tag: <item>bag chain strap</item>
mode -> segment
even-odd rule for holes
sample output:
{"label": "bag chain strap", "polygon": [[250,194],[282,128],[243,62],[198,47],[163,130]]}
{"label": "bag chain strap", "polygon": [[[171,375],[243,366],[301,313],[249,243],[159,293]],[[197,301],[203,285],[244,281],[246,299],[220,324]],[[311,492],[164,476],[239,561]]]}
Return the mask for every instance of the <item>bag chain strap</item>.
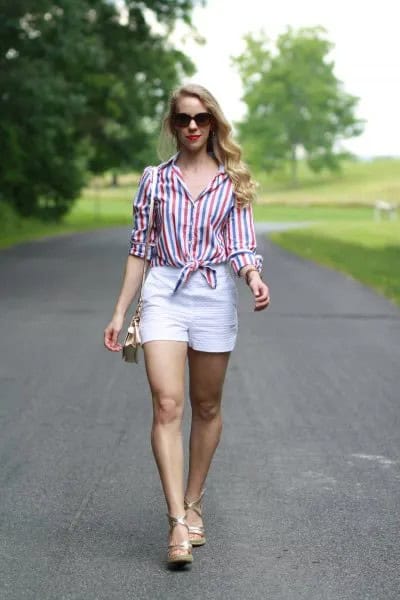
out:
{"label": "bag chain strap", "polygon": [[146,235],[145,252],[144,256],[142,278],[140,287],[139,298],[137,306],[134,314],[131,320],[130,327],[132,327],[135,321],[139,321],[140,319],[143,301],[142,300],[142,293],[143,287],[145,280],[147,268],[147,257],[148,251],[150,244],[150,234],[153,223],[155,193],[157,181],[158,171],[157,167],[152,167],[152,179],[151,190],[150,203],[149,218],[147,230]]}

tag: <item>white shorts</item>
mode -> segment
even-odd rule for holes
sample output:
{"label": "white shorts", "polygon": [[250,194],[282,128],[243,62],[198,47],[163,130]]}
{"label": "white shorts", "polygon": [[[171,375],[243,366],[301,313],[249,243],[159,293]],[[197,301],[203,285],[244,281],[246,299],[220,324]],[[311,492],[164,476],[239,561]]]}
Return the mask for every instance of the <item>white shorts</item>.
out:
{"label": "white shorts", "polygon": [[193,272],[187,281],[173,294],[174,289],[179,277],[180,269],[168,266],[155,266],[150,269],[143,288],[143,306],[140,327],[142,345],[149,341],[160,340],[185,341],[193,349],[206,352],[223,352],[232,351],[235,345],[238,329],[237,306],[237,289],[232,272],[227,263],[213,266],[217,273],[217,285],[215,289],[211,288],[199,270]]}

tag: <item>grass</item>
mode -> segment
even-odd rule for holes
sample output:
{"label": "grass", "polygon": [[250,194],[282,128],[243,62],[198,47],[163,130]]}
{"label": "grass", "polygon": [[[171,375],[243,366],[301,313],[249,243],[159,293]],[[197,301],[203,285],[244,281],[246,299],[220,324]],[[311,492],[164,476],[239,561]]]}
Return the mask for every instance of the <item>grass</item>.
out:
{"label": "grass", "polygon": [[[38,222],[33,219],[20,219],[10,227],[3,227],[0,236],[0,248],[5,248],[19,243],[42,238],[48,236],[118,226],[129,226],[132,221],[132,200],[133,188],[103,189],[87,188],[63,221],[59,224]],[[372,216],[372,211],[371,207],[317,206],[275,205],[257,204],[253,206],[255,221],[272,221],[276,222],[293,221],[339,221],[370,220]]]}
{"label": "grass", "polygon": [[[400,225],[396,223],[373,223],[373,203],[379,199],[389,200],[400,206],[400,159],[378,159],[368,162],[344,162],[342,174],[323,174],[316,176],[310,173],[304,164],[299,165],[300,182],[297,189],[288,187],[286,174],[276,174],[273,178],[262,175],[256,178],[259,183],[258,199],[254,206],[254,216],[257,221],[311,221],[319,224],[308,228],[273,234],[272,239],[286,248],[303,256],[341,270],[370,285],[398,303],[400,295]],[[129,226],[132,221],[132,201],[138,182],[138,173],[120,176],[119,186],[114,189],[104,177],[94,178],[61,224],[44,224],[36,221],[13,218],[1,219],[0,247],[6,247],[18,243],[48,236],[113,226]]]}
{"label": "grass", "polygon": [[271,234],[270,239],[284,248],[305,258],[336,269],[347,274],[379,291],[400,306],[400,221],[384,221],[376,223],[358,221],[341,223],[335,222],[320,224],[305,228]]}
{"label": "grass", "polygon": [[[374,223],[373,218],[373,205],[376,200],[382,199],[394,202],[400,207],[400,159],[377,159],[373,161],[344,162],[342,174],[312,174],[303,163],[299,165],[299,185],[294,189],[287,186],[287,174],[280,173],[268,178],[262,174],[256,178],[259,183],[258,199],[254,206],[254,216],[257,221],[307,221],[317,223],[307,228],[272,234],[271,238],[280,245],[307,258],[338,269],[349,274],[380,291],[400,305],[400,222],[389,222]],[[0,247],[6,247],[18,243],[48,236],[113,226],[129,226],[132,221],[132,201],[138,181],[138,174],[130,174],[119,177],[120,185],[114,189],[104,177],[94,178],[75,204],[72,210],[60,224],[44,224],[31,220],[9,219],[8,225],[2,222],[0,234]]]}
{"label": "grass", "polygon": [[121,185],[117,187],[111,187],[104,177],[93,179],[89,187],[84,189],[81,196],[75,203],[70,213],[59,223],[45,223],[32,219],[25,219],[19,218],[14,215],[9,215],[7,210],[4,220],[2,211],[0,211],[0,218],[2,222],[0,233],[0,248],[6,248],[16,244],[52,236],[109,227],[129,225],[132,220],[132,198],[139,179],[137,174],[120,176]]}
{"label": "grass", "polygon": [[376,200],[383,199],[396,203],[400,203],[400,159],[389,158],[367,161],[347,161],[343,163],[341,174],[322,173],[317,176],[311,172],[304,163],[299,163],[299,185],[295,188],[288,187],[288,173],[277,174],[272,178],[262,174],[258,176],[260,202],[285,205],[333,205],[337,206],[372,205]]}
{"label": "grass", "polygon": [[[117,190],[117,194],[111,190],[96,192],[92,189],[87,189],[66,218],[65,223],[71,225],[78,225],[83,221],[92,222],[95,227],[104,224],[119,224],[123,225],[131,223],[132,207],[132,189],[126,190]],[[347,220],[364,219],[368,220],[372,218],[372,208],[367,206],[310,206],[263,204],[254,204],[254,217],[256,221],[292,221]]]}
{"label": "grass", "polygon": [[87,220],[81,219],[76,223],[64,222],[59,224],[49,223],[44,223],[31,219],[22,219],[16,226],[9,230],[1,232],[0,237],[0,249],[4,249],[22,243],[54,236],[82,231],[86,231],[101,227],[109,227],[111,224],[103,222],[94,223],[92,219]]}
{"label": "grass", "polygon": [[254,217],[256,221],[273,221],[277,222],[292,221],[343,221],[366,220],[371,220],[373,213],[372,207],[366,206],[337,206],[311,205],[307,206],[295,205],[256,204],[254,207]]}

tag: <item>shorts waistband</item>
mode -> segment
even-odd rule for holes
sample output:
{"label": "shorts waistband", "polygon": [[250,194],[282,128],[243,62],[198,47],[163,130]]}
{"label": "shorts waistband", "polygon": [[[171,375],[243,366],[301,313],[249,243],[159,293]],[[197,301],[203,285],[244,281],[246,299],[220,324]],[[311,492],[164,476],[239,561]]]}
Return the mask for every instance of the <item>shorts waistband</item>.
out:
{"label": "shorts waistband", "polygon": [[184,286],[192,276],[199,275],[205,279],[210,287],[216,288],[218,279],[224,280],[228,278],[233,278],[233,274],[229,264],[227,262],[216,264],[200,265],[196,266],[195,261],[188,263],[182,267],[177,267],[168,265],[162,266],[155,266],[151,269],[156,269],[161,274],[169,277],[176,282],[174,293],[183,285]]}
{"label": "shorts waistband", "polygon": [[[183,267],[179,266],[179,267],[168,265],[155,265],[150,267],[151,270],[162,270],[163,273],[171,273],[171,275],[176,275],[181,272]],[[231,274],[232,272],[231,268],[228,262],[222,263],[205,265],[217,272],[215,273],[222,273],[227,272],[225,273]],[[199,270],[197,269],[195,272]]]}

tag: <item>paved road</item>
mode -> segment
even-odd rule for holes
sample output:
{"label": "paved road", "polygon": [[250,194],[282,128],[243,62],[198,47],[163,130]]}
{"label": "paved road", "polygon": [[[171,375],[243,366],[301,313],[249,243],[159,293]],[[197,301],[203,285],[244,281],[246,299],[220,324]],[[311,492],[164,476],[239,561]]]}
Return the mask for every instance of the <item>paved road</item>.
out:
{"label": "paved road", "polygon": [[272,293],[272,307],[262,315],[252,313],[248,291],[242,286],[240,340],[231,361],[224,402],[225,420],[223,438],[209,478],[206,505],[207,547],[195,550],[195,562],[189,572],[168,572],[163,565],[167,528],[164,506],[148,440],[151,413],[143,367],[127,365],[101,348],[101,334],[112,308],[125,257],[127,233],[124,229],[84,234],[28,244],[0,253],[1,300],[0,309],[2,340],[0,352],[1,401],[0,448],[0,600],[155,600],[159,599],[378,600],[399,599],[399,527],[400,473],[399,422],[400,310],[351,279],[299,259],[265,242],[260,244]]}
{"label": "paved road", "polygon": [[307,221],[285,222],[256,222],[256,231],[258,235],[266,233],[284,231],[301,227],[306,227],[313,224],[313,222]]}

